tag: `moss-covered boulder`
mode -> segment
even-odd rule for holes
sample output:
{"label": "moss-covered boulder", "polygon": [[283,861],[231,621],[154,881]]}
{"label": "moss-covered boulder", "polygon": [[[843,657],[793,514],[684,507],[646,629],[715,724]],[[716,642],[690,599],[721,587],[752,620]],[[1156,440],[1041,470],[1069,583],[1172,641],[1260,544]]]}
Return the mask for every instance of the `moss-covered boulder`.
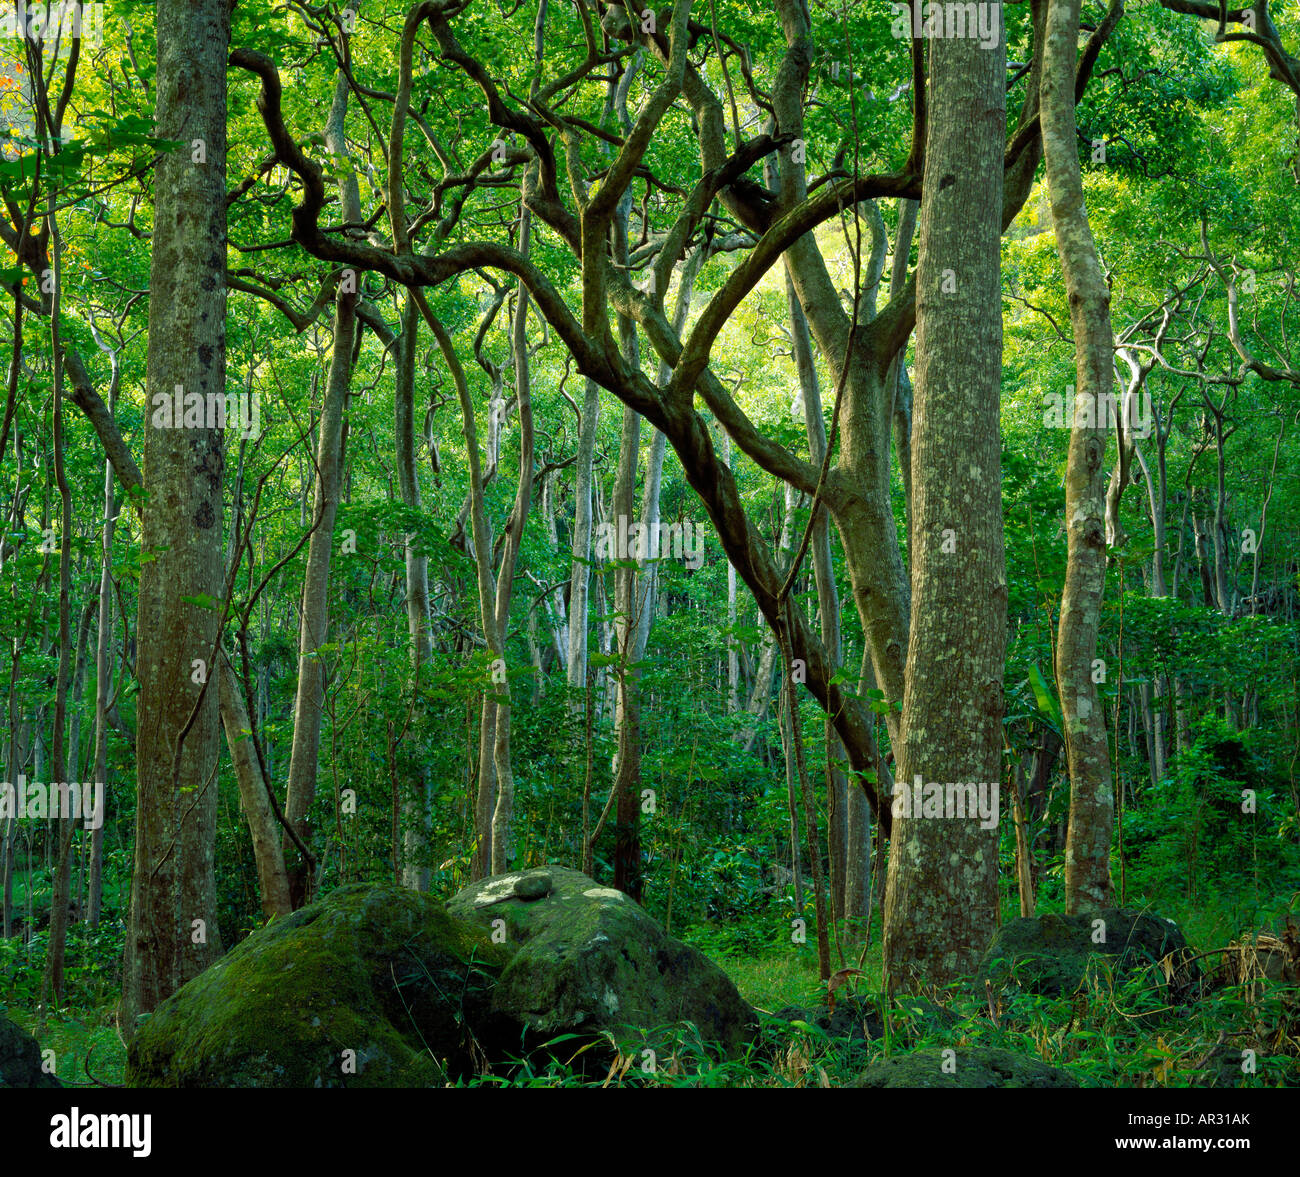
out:
{"label": "moss-covered boulder", "polygon": [[13,1088],[59,1088],[63,1086],[56,1077],[43,1070],[40,1048],[35,1038],[21,1027],[0,1015],[0,1089]]}
{"label": "moss-covered boulder", "polygon": [[439,1085],[469,1068],[471,1043],[494,1049],[491,989],[507,956],[478,928],[450,917],[437,899],[393,886],[350,885],[252,935],[166,1001],[141,1025],[128,1048],[127,1083],[139,1087],[399,1087]]}
{"label": "moss-covered boulder", "polygon": [[1079,1083],[1069,1071],[1046,1064],[1039,1059],[998,1048],[974,1047],[924,1049],[884,1060],[866,1069],[851,1086],[861,1088],[1077,1088]]}
{"label": "moss-covered boulder", "polygon": [[670,937],[639,905],[617,890],[600,886],[588,876],[558,865],[489,878],[459,892],[446,905],[452,916],[472,921],[499,940],[510,955],[492,998],[492,1010],[514,1021],[535,1044],[568,1032],[590,1037],[627,1027],[648,1033],[683,1022],[693,1023],[702,1042],[720,1044],[727,1055],[740,1052],[754,1030],[754,1013],[725,973],[699,951]]}
{"label": "moss-covered boulder", "polygon": [[1117,982],[1124,982],[1136,971],[1147,968],[1153,984],[1166,987],[1169,999],[1182,1001],[1193,993],[1200,975],[1181,931],[1173,921],[1136,910],[1111,908],[1078,915],[1051,914],[1012,921],[1000,927],[983,958],[977,980],[981,988],[987,979],[996,987],[1011,986],[1050,997],[1075,992],[1099,957],[1109,966]]}

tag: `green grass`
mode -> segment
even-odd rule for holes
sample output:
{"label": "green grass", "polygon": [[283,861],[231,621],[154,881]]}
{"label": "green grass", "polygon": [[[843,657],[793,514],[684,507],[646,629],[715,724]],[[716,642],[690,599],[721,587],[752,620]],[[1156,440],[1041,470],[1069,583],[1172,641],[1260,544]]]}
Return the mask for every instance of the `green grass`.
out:
{"label": "green grass", "polygon": [[124,1081],[126,1050],[112,1022],[113,1008],[109,1006],[80,1016],[70,1012],[53,1012],[42,1028],[32,1013],[11,1007],[3,1011],[5,1016],[37,1037],[43,1051],[54,1051],[54,1072],[66,1088],[93,1085],[85,1070],[88,1062],[91,1074],[102,1083],[121,1085]]}

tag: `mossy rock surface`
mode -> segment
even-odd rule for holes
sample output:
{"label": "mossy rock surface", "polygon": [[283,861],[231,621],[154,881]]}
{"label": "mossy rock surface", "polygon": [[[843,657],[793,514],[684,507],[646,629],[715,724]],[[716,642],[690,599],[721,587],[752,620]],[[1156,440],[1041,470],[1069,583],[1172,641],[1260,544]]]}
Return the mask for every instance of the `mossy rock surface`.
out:
{"label": "mossy rock surface", "polygon": [[478,928],[450,917],[437,899],[395,886],[350,885],[254,934],[167,1000],[141,1025],[129,1047],[126,1078],[129,1087],[434,1087],[469,1069],[470,1029],[488,1047],[497,1022],[490,1010],[492,987],[507,957]]}
{"label": "mossy rock surface", "polygon": [[861,1088],[1078,1088],[1079,1082],[1069,1071],[1046,1064],[1039,1059],[998,1048],[958,1048],[924,1049],[879,1062],[866,1069],[851,1086]]}
{"label": "mossy rock surface", "polygon": [[[1119,984],[1136,972],[1147,968],[1153,984],[1168,987],[1168,997],[1179,1002],[1194,994],[1200,975],[1181,930],[1173,921],[1134,909],[1111,908],[1075,915],[1052,914],[1015,920],[1003,925],[995,935],[981,963],[976,984],[982,988],[986,979],[996,987],[1015,986],[1025,991],[1052,997],[1071,994],[1082,984],[1091,964],[1102,956]],[[1159,962],[1168,958],[1169,975]]]}
{"label": "mossy rock surface", "polygon": [[492,1009],[520,1026],[535,1043],[569,1032],[591,1037],[628,1027],[647,1032],[683,1022],[692,1022],[704,1043],[718,1043],[728,1056],[741,1052],[754,1030],[754,1013],[727,975],[699,951],[670,937],[652,917],[623,893],[600,885],[584,874],[553,864],[539,870],[495,876],[463,889],[446,904],[449,912],[500,936],[509,957],[493,996]]}
{"label": "mossy rock surface", "polygon": [[33,1036],[21,1027],[0,1015],[0,1089],[13,1088],[59,1088],[63,1086],[55,1076],[44,1071],[39,1044]]}

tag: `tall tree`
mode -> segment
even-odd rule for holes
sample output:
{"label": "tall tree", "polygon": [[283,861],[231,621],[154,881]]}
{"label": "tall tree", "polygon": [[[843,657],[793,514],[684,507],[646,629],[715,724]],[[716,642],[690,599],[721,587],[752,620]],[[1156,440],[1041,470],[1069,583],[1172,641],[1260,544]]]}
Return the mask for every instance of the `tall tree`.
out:
{"label": "tall tree", "polygon": [[1114,378],[1110,293],[1100,265],[1084,202],[1074,107],[1080,0],[1049,0],[1042,83],[1042,135],[1052,217],[1069,302],[1076,356],[1076,382],[1066,478],[1067,562],[1056,649],[1056,671],[1070,780],[1070,815],[1065,856],[1066,908],[1070,913],[1105,907],[1110,897],[1109,861],[1114,807],[1104,713],[1100,705],[1094,666],[1105,576],[1106,452],[1105,406],[1111,403]]}
{"label": "tall tree", "polygon": [[[303,844],[311,847],[310,809],[315,796],[325,698],[325,664],[321,649],[329,639],[329,582],[342,472],[346,409],[357,338],[358,273],[344,271],[336,294],[332,349],[321,412],[315,466],[315,502],[301,602],[298,657],[298,679],[285,814]],[[355,224],[362,220],[359,186],[347,146],[345,127],[349,90],[346,78],[339,74],[325,130],[325,142],[339,169],[338,189],[343,221]],[[284,846],[295,907],[310,901],[315,882],[311,862],[305,860],[287,837]]]}
{"label": "tall tree", "polygon": [[[226,63],[230,33],[228,0],[160,0],[157,9],[156,119],[158,136],[185,144],[180,151],[163,153],[155,169],[144,440],[143,565],[139,583],[137,745],[138,782],[135,854],[120,1017],[124,1032],[218,954],[213,853],[219,732],[214,660],[222,583],[224,431],[207,423],[206,406],[225,394],[226,216]],[[152,408],[171,402],[178,387],[206,407],[201,426],[179,428]]]}

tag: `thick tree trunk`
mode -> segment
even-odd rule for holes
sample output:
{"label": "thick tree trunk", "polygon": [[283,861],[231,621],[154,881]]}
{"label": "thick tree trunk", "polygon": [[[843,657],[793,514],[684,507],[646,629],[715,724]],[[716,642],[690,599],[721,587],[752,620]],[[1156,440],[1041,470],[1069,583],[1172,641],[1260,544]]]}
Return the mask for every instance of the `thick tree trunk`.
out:
{"label": "thick tree trunk", "polygon": [[1074,84],[1079,26],[1079,0],[1050,0],[1041,94],[1043,142],[1052,215],[1069,300],[1076,355],[1076,390],[1066,478],[1067,562],[1055,660],[1071,786],[1070,818],[1065,858],[1067,911],[1072,913],[1105,907],[1110,897],[1109,859],[1114,807],[1105,721],[1093,672],[1105,575],[1105,429],[1100,425],[1113,388],[1113,337],[1109,312],[1109,290],[1101,269],[1084,205],[1074,107]]}
{"label": "thick tree trunk", "polygon": [[[1001,5],[997,5],[998,47],[987,50],[971,38],[930,41],[930,102],[919,232],[915,400],[912,445],[913,541],[912,602],[885,918],[884,967],[889,988],[945,983],[974,970],[998,923],[997,789],[1001,776],[1003,691],[1007,598],[1001,501],[999,412],[1002,348],[1000,270],[1005,112],[1005,47]],[[917,784],[935,785],[954,802],[941,816],[914,803]]]}
{"label": "thick tree trunk", "polygon": [[226,74],[229,39],[228,0],[159,0],[156,18],[158,52],[156,118],[159,136],[186,143],[182,151],[164,153],[156,166],[144,431],[144,485],[149,497],[142,510],[141,549],[154,556],[140,570],[137,636],[137,814],[131,906],[127,932],[120,1028],[130,1038],[139,1014],[151,1011],[186,978],[211,961],[220,952],[211,851],[219,741],[217,692],[210,683],[219,611],[191,602],[193,598],[220,599],[223,592],[222,559],[224,436],[222,428],[167,428],[151,409],[180,386],[204,400],[225,393],[226,215]]}

